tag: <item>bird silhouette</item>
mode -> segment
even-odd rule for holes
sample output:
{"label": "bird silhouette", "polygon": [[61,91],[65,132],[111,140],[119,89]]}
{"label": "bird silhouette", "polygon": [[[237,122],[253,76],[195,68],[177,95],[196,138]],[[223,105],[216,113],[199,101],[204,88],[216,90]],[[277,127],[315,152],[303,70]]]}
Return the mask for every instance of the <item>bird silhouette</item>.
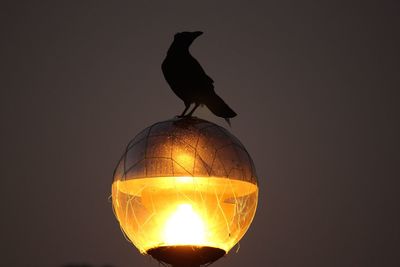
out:
{"label": "bird silhouette", "polygon": [[[205,105],[217,116],[224,118],[230,126],[230,119],[238,115],[214,92],[214,82],[205,72],[197,60],[190,54],[189,49],[190,46],[195,39],[204,32],[198,31],[194,32],[184,32],[176,33],[173,41],[162,64],[162,71],[167,82],[175,94],[184,102],[185,108],[180,117],[191,116],[196,109],[201,105]],[[186,113],[191,105],[194,103],[193,109],[187,114]]]}

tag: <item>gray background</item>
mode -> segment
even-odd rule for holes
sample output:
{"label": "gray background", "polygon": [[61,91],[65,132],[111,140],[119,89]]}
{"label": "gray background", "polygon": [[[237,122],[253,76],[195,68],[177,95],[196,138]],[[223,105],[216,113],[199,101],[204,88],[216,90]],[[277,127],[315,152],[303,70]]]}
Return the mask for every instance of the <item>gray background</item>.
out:
{"label": "gray background", "polygon": [[[400,6],[398,1],[279,1],[140,1],[118,2],[54,1],[0,2],[1,45],[0,116],[1,120],[1,201],[0,240],[1,266],[60,266],[67,263],[112,264],[118,267],[139,266],[158,266],[157,262],[141,255],[123,237],[108,201],[114,168],[128,141],[144,128],[156,122],[171,118],[183,110],[183,103],[171,92],[162,75],[160,65],[176,31],[201,30],[205,32],[193,45],[191,51],[215,82],[216,90],[239,115],[233,119],[230,131],[244,143],[256,164],[260,185],[259,207],[253,224],[241,242],[238,254],[233,251],[212,266],[399,266],[399,109],[399,22]],[[228,126],[204,108],[197,111],[195,115]]]}

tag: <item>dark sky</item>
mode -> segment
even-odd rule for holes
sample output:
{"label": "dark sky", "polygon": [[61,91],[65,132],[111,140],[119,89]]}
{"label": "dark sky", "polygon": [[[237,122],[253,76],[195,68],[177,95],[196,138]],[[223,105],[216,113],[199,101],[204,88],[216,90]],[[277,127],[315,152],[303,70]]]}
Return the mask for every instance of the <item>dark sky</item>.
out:
{"label": "dark sky", "polygon": [[[1,51],[0,99],[1,137],[1,203],[0,238],[1,266],[54,267],[69,263],[112,264],[118,267],[139,266],[158,266],[157,262],[143,256],[123,238],[109,201],[113,170],[128,141],[144,128],[158,121],[170,119],[185,107],[164,82],[160,66],[175,32],[201,30],[205,33],[194,42],[191,51],[215,82],[216,90],[239,115],[232,120],[231,132],[241,140],[251,154],[256,165],[260,186],[259,208],[251,228],[241,242],[238,255],[233,251],[212,266],[330,267],[343,266],[400,266],[399,173],[400,159],[399,134],[399,91],[400,86],[399,25],[400,6],[398,1],[278,1],[134,1],[120,2],[52,1],[0,2]],[[224,121],[203,108],[196,115],[227,127]]]}

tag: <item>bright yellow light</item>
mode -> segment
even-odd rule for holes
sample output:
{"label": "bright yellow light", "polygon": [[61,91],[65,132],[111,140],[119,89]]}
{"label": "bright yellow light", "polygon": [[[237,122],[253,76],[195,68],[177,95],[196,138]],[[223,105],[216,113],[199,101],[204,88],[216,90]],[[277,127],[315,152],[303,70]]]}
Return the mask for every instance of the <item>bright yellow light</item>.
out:
{"label": "bright yellow light", "polygon": [[156,123],[142,131],[129,142],[114,172],[114,180],[112,186],[113,211],[125,236],[141,253],[149,255],[161,262],[174,266],[201,266],[211,263],[229,252],[239,241],[249,228],[256,211],[258,199],[258,185],[255,167],[249,154],[239,140],[224,128],[210,122],[190,116]]}
{"label": "bright yellow light", "polygon": [[180,204],[177,208],[176,212],[172,214],[168,220],[165,225],[165,243],[168,245],[199,245],[204,244],[205,240],[205,228],[204,223],[200,216],[193,211],[192,205],[188,204]]}
{"label": "bright yellow light", "polygon": [[113,194],[113,204],[116,215],[126,235],[143,254],[154,248],[166,246],[188,245],[218,248],[228,252],[241,238],[247,230],[254,216],[257,204],[258,192],[257,185],[249,182],[233,179],[218,177],[157,177],[138,179],[132,179],[115,181],[112,186]]}

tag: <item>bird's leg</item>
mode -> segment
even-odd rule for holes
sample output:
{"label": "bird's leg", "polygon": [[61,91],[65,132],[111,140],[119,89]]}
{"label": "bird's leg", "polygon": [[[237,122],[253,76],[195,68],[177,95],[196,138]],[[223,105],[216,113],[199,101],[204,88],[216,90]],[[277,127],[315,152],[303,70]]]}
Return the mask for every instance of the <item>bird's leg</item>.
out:
{"label": "bird's leg", "polygon": [[197,102],[194,107],[186,116],[190,117],[190,115],[191,117],[193,113],[199,106],[199,105]]}
{"label": "bird's leg", "polygon": [[181,114],[182,115],[177,116],[180,117],[184,117],[185,115],[185,114],[189,108],[190,106],[190,104],[186,104],[185,102],[185,108]]}

